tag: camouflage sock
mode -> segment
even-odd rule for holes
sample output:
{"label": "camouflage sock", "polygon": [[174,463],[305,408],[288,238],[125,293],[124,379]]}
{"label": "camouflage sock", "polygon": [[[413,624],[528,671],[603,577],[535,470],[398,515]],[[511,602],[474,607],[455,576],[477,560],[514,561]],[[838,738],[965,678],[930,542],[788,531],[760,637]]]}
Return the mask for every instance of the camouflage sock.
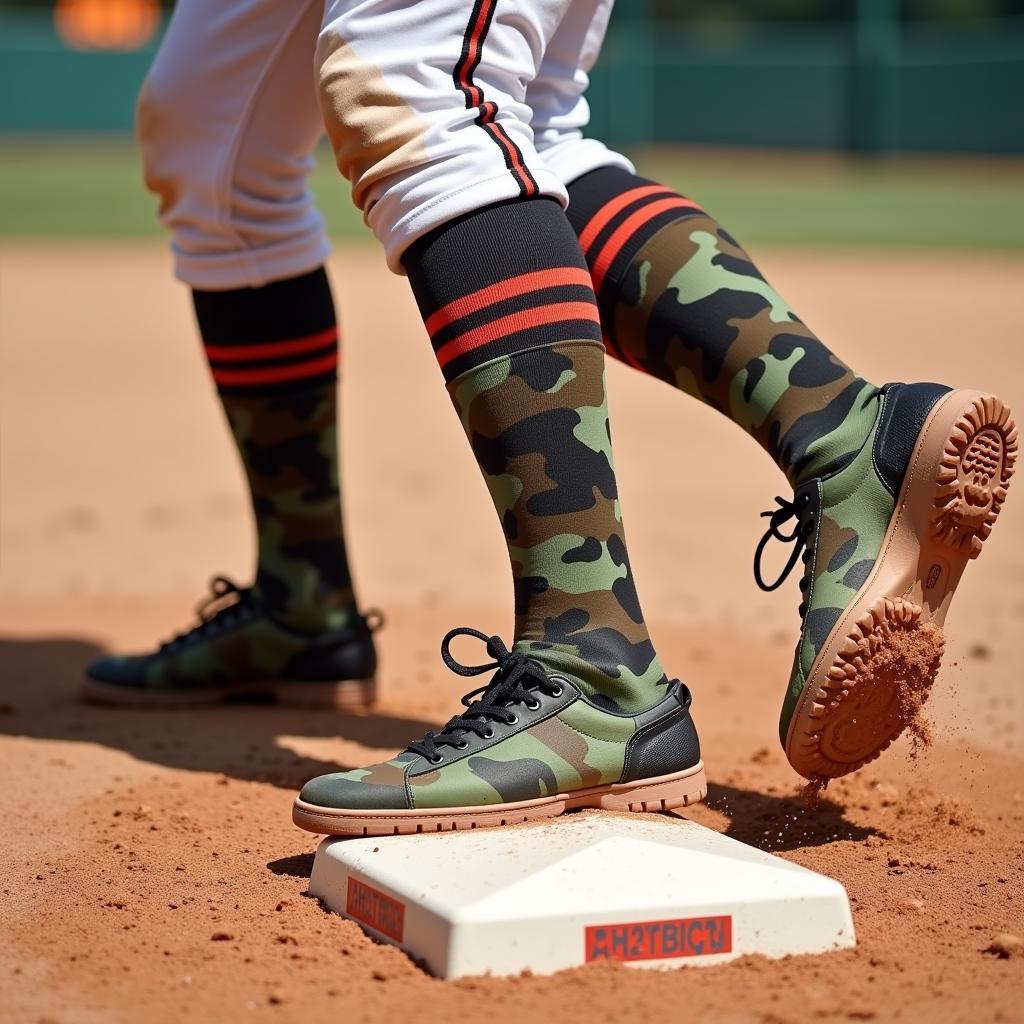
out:
{"label": "camouflage sock", "polygon": [[876,389],[845,366],[803,323],[761,275],[740,245],[694,202],[619,168],[604,168],[585,175],[570,186],[569,219],[578,235],[593,276],[608,351],[622,360],[710,404],[752,433],[794,484],[832,469],[854,455],[871,429],[877,409]]}
{"label": "camouflage sock", "polygon": [[349,622],[354,602],[342,528],[336,435],[338,336],[329,283],[322,267],[312,273],[260,287],[218,292],[193,291],[194,302],[207,357],[247,475],[258,532],[257,594],[275,620],[298,630],[317,631],[339,628]]}
{"label": "camouflage sock", "polygon": [[579,247],[560,209],[549,200],[536,199],[488,208],[452,223],[413,244],[403,259],[451,396],[485,478],[505,534],[514,580],[516,617],[515,644],[551,670],[570,675],[596,703],[628,712],[647,708],[663,697],[665,677],[644,624],[627,556],[614,471],[604,384],[604,355],[592,287]]}

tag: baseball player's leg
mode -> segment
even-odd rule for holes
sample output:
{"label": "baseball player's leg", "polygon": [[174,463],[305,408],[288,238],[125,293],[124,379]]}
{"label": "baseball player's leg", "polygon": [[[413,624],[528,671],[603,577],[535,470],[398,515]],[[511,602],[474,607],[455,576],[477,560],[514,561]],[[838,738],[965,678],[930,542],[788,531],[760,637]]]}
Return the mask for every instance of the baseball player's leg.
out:
{"label": "baseball player's leg", "polygon": [[[586,35],[568,18],[528,94],[539,150],[569,187],[569,218],[578,233],[592,274],[607,348],[628,363],[711,404],[755,436],[797,488],[793,500],[778,499],[754,569],[764,589],[759,563],[764,544],[773,538],[795,544],[783,578],[803,555],[801,627],[779,731],[793,766],[809,777],[841,776],[873,758],[915,718],[937,669],[945,611],[968,558],[978,553],[1005,496],[1016,453],[1016,435],[1008,411],[995,396],[926,384],[872,386],[855,374],[812,333],[768,283],[736,240],[694,202],[633,174],[628,162],[580,136],[588,114],[582,91],[604,28],[609,0],[591,0],[594,17]],[[579,67],[572,72],[572,54],[580,54]]]}
{"label": "baseball player's leg", "polygon": [[160,196],[160,217],[171,231],[177,275],[192,287],[197,318],[214,379],[247,474],[258,533],[256,586],[239,590],[227,581],[217,583],[215,606],[225,613],[153,655],[105,661],[92,669],[92,695],[108,699],[215,699],[241,683],[263,690],[279,681],[329,683],[325,686],[279,688],[280,695],[299,700],[318,693],[327,700],[353,689],[330,682],[373,675],[373,651],[363,619],[356,613],[342,530],[336,438],[337,325],[323,262],[329,248],[308,185],[313,149],[323,132],[311,65],[322,11],[319,1],[280,5],[272,0],[180,0],[140,98],[137,123],[148,186]]}
{"label": "baseball player's leg", "polygon": [[[497,509],[512,568],[516,616],[513,646],[480,634],[493,661],[483,666],[460,666],[442,645],[447,665],[467,675],[495,669],[495,676],[460,716],[386,764],[312,781],[296,806],[296,822],[315,831],[339,832],[458,827],[560,812],[567,790],[583,804],[645,807],[682,804],[702,795],[703,775],[685,687],[668,681],[648,635],[631,573],[618,498],[604,387],[604,353],[593,289],[575,236],[557,201],[565,198],[557,178],[537,157],[526,120],[525,90],[569,4],[562,0],[519,5],[426,0],[418,4],[344,4],[321,38],[321,86],[338,159],[394,265],[407,272],[450,393]],[[415,39],[412,53],[399,54],[394,40]],[[386,7],[388,16],[375,26],[375,12]]]}
{"label": "baseball player's leg", "polygon": [[581,241],[597,293],[606,347],[627,363],[707,402],[750,432],[774,458],[797,490],[792,500],[778,499],[754,566],[759,585],[774,590],[760,575],[760,553],[771,538],[795,544],[783,578],[803,556],[801,629],[780,720],[781,738],[794,767],[810,778],[848,773],[879,754],[901,730],[913,723],[937,670],[944,616],[968,557],[978,553],[1004,498],[1016,451],[1016,435],[1008,411],[995,396],[925,384],[872,386],[847,367],[794,313],[732,236],[694,202],[634,174],[622,158],[606,157],[578,132],[585,123],[585,71],[603,25],[598,17],[581,59],[582,74],[566,75],[564,61],[552,64],[530,87],[537,139],[544,157],[566,182],[570,196],[568,215]]}
{"label": "baseball player's leg", "polygon": [[[1016,455],[1016,433],[1008,409],[994,395],[925,383],[874,386],[852,371],[803,323],[764,278],[740,244],[696,203],[619,168],[594,170],[570,184],[570,217],[587,257],[600,305],[606,345],[625,361],[711,404],[755,436],[786,473],[796,491],[791,499],[779,497],[755,559],[755,579],[764,590],[777,588],[802,557],[801,628],[780,720],[780,735],[792,765],[808,778],[828,778],[852,771],[879,755],[903,729],[913,726],[937,672],[946,611],[968,559],[978,554],[1001,506]],[[776,582],[764,583],[760,556],[771,539],[794,544],[788,563]]]}

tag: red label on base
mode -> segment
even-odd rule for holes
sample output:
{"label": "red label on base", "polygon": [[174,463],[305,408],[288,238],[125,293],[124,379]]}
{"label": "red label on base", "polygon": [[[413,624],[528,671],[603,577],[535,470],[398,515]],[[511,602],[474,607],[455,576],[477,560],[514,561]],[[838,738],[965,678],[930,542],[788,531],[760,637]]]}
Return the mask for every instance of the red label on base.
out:
{"label": "red label on base", "polygon": [[403,942],[404,928],[404,913],[405,907],[403,903],[350,876],[348,880],[346,908],[346,914],[399,943]]}
{"label": "red label on base", "polygon": [[732,920],[730,915],[589,926],[585,930],[586,962],[606,960],[617,961],[632,961],[666,959],[727,953],[732,951]]}

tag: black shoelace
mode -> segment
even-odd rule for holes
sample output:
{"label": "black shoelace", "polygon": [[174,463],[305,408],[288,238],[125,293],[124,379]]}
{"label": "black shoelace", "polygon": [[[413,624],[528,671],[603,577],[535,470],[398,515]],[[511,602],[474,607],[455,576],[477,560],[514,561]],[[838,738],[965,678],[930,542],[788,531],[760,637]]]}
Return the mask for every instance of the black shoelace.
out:
{"label": "black shoelace", "polygon": [[[438,748],[446,745],[463,751],[469,745],[465,733],[472,733],[484,739],[494,737],[492,721],[514,726],[519,718],[511,706],[521,703],[534,711],[541,705],[532,694],[538,690],[558,698],[564,689],[556,680],[549,677],[541,665],[520,652],[510,651],[499,636],[490,636],[469,627],[459,627],[446,634],[441,643],[441,656],[447,667],[460,676],[476,676],[495,669],[494,677],[485,685],[463,696],[462,703],[467,710],[449,721],[440,731],[429,731],[423,739],[409,744],[407,750],[421,755],[435,765],[443,760]],[[481,665],[462,665],[450,653],[450,643],[456,636],[471,636],[484,642],[492,661]]]}
{"label": "black shoelace", "polygon": [[176,648],[190,638],[210,635],[219,631],[236,621],[251,608],[251,588],[241,588],[226,576],[216,576],[210,582],[210,595],[197,605],[196,614],[200,621],[198,625],[161,644],[160,651]]}
{"label": "black shoelace", "polygon": [[[769,518],[769,526],[759,542],[755,553],[753,566],[755,580],[760,588],[767,592],[775,591],[788,577],[799,559],[803,560],[804,572],[800,582],[801,593],[805,595],[810,583],[808,569],[812,551],[807,545],[815,530],[815,522],[810,510],[810,496],[806,493],[793,503],[779,496],[775,498],[778,507],[761,513],[761,518]],[[761,558],[768,543],[774,539],[787,544],[793,544],[793,548],[786,565],[776,580],[770,584],[765,583],[761,568]],[[794,518],[797,522],[790,533],[782,533],[782,527]],[[802,619],[807,613],[806,597],[799,606],[799,613]]]}

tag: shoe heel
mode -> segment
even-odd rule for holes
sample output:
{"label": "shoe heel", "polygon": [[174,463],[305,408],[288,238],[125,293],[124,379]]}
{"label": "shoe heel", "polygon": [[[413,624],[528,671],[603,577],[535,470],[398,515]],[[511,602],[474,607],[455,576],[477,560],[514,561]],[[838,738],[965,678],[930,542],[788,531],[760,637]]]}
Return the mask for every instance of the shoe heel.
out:
{"label": "shoe heel", "polygon": [[375,705],[377,697],[376,680],[372,678],[363,680],[347,680],[331,682],[280,682],[274,687],[273,695],[277,703],[282,705],[304,707],[332,707],[340,710],[353,711],[362,711],[370,709]]}
{"label": "shoe heel", "polygon": [[664,776],[660,779],[613,785],[608,792],[601,795],[598,806],[604,810],[639,812],[658,812],[701,802],[707,796],[707,782],[703,763],[699,762],[695,767],[677,775]]}
{"label": "shoe heel", "polygon": [[933,539],[967,558],[976,558],[991,531],[1005,498],[1017,455],[1017,430],[1010,409],[995,395],[980,395],[969,403],[950,429],[937,470],[934,504],[930,525]]}

